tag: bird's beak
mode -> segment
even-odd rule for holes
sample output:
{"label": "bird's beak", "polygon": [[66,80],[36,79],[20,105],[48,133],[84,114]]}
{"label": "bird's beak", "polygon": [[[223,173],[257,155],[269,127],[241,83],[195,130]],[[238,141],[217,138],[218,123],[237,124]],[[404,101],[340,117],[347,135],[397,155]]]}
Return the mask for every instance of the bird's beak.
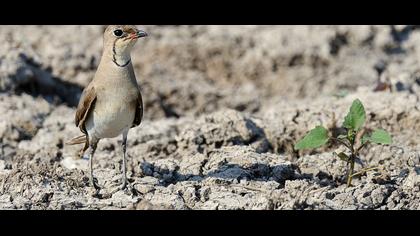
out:
{"label": "bird's beak", "polygon": [[145,31],[139,30],[138,31],[136,34],[136,37],[139,38],[147,37],[148,35]]}

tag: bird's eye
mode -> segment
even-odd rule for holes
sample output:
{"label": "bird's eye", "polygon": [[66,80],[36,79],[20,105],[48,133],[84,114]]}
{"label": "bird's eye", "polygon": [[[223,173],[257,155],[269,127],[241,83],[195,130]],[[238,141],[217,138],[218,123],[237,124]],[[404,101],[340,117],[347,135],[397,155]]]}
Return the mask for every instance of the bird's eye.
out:
{"label": "bird's eye", "polygon": [[123,31],[119,29],[115,30],[114,29],[113,34],[117,37],[121,37],[123,35]]}

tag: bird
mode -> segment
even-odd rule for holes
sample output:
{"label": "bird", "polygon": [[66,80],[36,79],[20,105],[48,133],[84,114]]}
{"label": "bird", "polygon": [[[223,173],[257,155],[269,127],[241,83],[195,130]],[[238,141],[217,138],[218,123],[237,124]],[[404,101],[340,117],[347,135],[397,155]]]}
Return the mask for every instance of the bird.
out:
{"label": "bird", "polygon": [[96,72],[93,79],[83,91],[76,110],[75,119],[75,124],[83,134],[68,141],[67,145],[85,144],[80,153],[84,158],[89,160],[90,183],[98,192],[101,188],[95,181],[93,171],[93,161],[95,152],[98,144],[101,139],[118,137],[122,135],[122,182],[118,189],[124,190],[127,186],[126,167],[127,139],[129,130],[139,126],[143,118],[143,101],[141,91],[137,81],[131,59],[131,52],[138,39],[149,36],[146,32],[132,25],[109,25],[105,30],[103,36],[103,52]]}

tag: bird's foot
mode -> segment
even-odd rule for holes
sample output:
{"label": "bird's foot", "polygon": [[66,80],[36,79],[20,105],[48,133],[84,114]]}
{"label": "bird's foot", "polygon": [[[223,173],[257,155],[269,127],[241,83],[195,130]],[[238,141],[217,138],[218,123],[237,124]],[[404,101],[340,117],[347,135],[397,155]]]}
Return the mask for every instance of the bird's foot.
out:
{"label": "bird's foot", "polygon": [[120,190],[125,190],[127,187],[127,180],[123,180],[122,183],[118,188]]}
{"label": "bird's foot", "polygon": [[119,186],[114,188],[111,192],[111,194],[113,194],[120,191],[123,191],[128,194],[128,193],[132,193],[135,191],[133,191],[134,189],[132,185],[127,181],[123,181]]}
{"label": "bird's foot", "polygon": [[90,184],[93,188],[94,187],[95,190],[99,191],[103,188],[97,184],[97,182],[96,177],[93,181],[93,179],[91,179]]}

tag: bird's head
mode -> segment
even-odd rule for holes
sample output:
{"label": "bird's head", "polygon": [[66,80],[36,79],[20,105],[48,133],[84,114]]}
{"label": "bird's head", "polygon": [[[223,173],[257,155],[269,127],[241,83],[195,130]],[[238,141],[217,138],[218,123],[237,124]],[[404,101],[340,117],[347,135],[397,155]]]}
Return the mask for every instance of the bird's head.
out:
{"label": "bird's head", "polygon": [[135,26],[131,25],[111,25],[106,28],[104,35],[104,44],[105,48],[108,48],[112,50],[114,54],[124,54],[128,53],[129,54],[131,50],[139,38],[143,38],[149,35],[145,32],[136,28]]}

